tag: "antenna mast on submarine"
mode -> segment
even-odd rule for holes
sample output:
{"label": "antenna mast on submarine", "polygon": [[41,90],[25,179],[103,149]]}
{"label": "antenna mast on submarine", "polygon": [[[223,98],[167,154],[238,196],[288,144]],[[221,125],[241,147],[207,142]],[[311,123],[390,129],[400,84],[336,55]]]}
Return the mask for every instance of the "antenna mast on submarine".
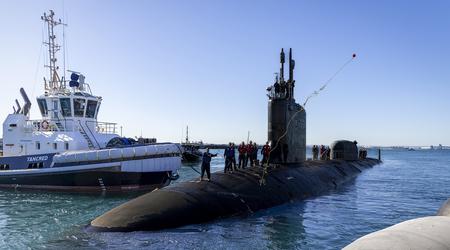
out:
{"label": "antenna mast on submarine", "polygon": [[293,99],[294,97],[294,88],[295,84],[294,75],[295,62],[292,58],[292,48],[290,48],[289,53],[289,79],[287,83],[288,87],[288,97],[289,99]]}
{"label": "antenna mast on submarine", "polygon": [[48,47],[49,60],[49,64],[44,66],[49,68],[49,77],[48,84],[44,77],[45,85],[45,90],[61,90],[65,88],[65,79],[60,79],[58,74],[59,66],[55,63],[57,62],[56,53],[60,50],[61,46],[56,43],[56,36],[54,30],[55,26],[60,25],[67,25],[62,23],[61,19],[55,20],[54,17],[54,11],[49,9],[49,14],[45,13],[40,19],[47,23],[48,40],[43,43]]}
{"label": "antenna mast on submarine", "polygon": [[280,56],[280,72],[276,73],[275,84],[267,89],[270,92],[269,97],[271,99],[279,99],[294,100],[294,89],[295,83],[294,76],[295,60],[292,59],[292,47],[289,50],[289,77],[287,81],[285,80],[284,73],[285,56],[284,49],[281,49]]}

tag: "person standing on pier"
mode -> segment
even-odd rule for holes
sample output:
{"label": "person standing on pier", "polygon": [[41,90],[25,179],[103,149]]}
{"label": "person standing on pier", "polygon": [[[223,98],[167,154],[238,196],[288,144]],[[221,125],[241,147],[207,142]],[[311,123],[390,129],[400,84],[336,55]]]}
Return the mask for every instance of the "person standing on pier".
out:
{"label": "person standing on pier", "polygon": [[208,149],[207,147],[206,152],[204,152],[202,157],[201,174],[201,179],[199,180],[203,181],[203,178],[206,171],[208,181],[212,181],[211,180],[210,166],[211,158],[217,156],[217,154],[213,154],[209,153],[209,147]]}
{"label": "person standing on pier", "polygon": [[246,159],[246,154],[247,150],[246,146],[244,142],[243,142],[239,145],[238,149],[239,157],[238,156],[239,163],[238,167],[244,169],[246,164],[245,163]]}

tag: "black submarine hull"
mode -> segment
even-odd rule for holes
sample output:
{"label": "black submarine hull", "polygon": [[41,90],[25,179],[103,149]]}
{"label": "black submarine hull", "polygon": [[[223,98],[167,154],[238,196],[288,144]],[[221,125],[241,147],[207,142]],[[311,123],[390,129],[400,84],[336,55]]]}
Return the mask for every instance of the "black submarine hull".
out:
{"label": "black submarine hull", "polygon": [[[299,200],[318,195],[333,189],[354,178],[364,170],[380,163],[379,160],[369,158],[352,161],[337,160],[321,161],[306,161],[302,163],[277,165],[267,168],[267,174],[262,178],[264,171],[263,167],[255,167],[236,171],[232,173],[213,173],[211,182],[193,180],[173,185],[148,193],[121,205],[105,213],[91,222],[91,229],[98,231],[148,231],[179,227],[185,225],[202,223],[221,218],[249,213],[279,205],[292,201]],[[266,184],[260,184],[263,178]]]}

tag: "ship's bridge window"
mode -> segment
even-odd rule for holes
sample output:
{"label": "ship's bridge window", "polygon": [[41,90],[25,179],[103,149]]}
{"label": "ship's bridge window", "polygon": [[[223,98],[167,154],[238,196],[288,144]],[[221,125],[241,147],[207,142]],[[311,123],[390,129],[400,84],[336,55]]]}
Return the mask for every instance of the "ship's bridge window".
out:
{"label": "ship's bridge window", "polygon": [[63,116],[66,117],[70,117],[72,116],[71,107],[71,103],[70,98],[60,98],[61,111]]}
{"label": "ship's bridge window", "polygon": [[47,103],[45,99],[37,99],[38,104],[40,111],[42,115],[43,116],[47,116],[48,112],[48,110]]}
{"label": "ship's bridge window", "polygon": [[94,118],[95,116],[96,109],[97,105],[97,101],[92,100],[88,100],[87,105],[86,114],[86,118]]}
{"label": "ship's bridge window", "polygon": [[53,118],[56,118],[54,119],[58,118],[58,100],[53,100]]}
{"label": "ship's bridge window", "polygon": [[84,112],[86,104],[86,100],[84,99],[75,98],[73,101],[74,111],[74,115],[77,117],[82,117],[84,116]]}

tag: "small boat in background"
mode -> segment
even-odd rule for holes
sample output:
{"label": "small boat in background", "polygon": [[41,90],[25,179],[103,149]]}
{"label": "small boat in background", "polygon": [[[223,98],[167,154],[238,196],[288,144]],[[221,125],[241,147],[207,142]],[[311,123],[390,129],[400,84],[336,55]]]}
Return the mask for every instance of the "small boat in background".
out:
{"label": "small boat in background", "polygon": [[200,161],[202,156],[202,152],[200,151],[200,147],[204,144],[201,142],[190,142],[189,139],[189,131],[187,126],[186,131],[186,139],[184,143],[181,143],[182,149],[183,150],[182,157],[182,162],[187,163],[194,163]]}

